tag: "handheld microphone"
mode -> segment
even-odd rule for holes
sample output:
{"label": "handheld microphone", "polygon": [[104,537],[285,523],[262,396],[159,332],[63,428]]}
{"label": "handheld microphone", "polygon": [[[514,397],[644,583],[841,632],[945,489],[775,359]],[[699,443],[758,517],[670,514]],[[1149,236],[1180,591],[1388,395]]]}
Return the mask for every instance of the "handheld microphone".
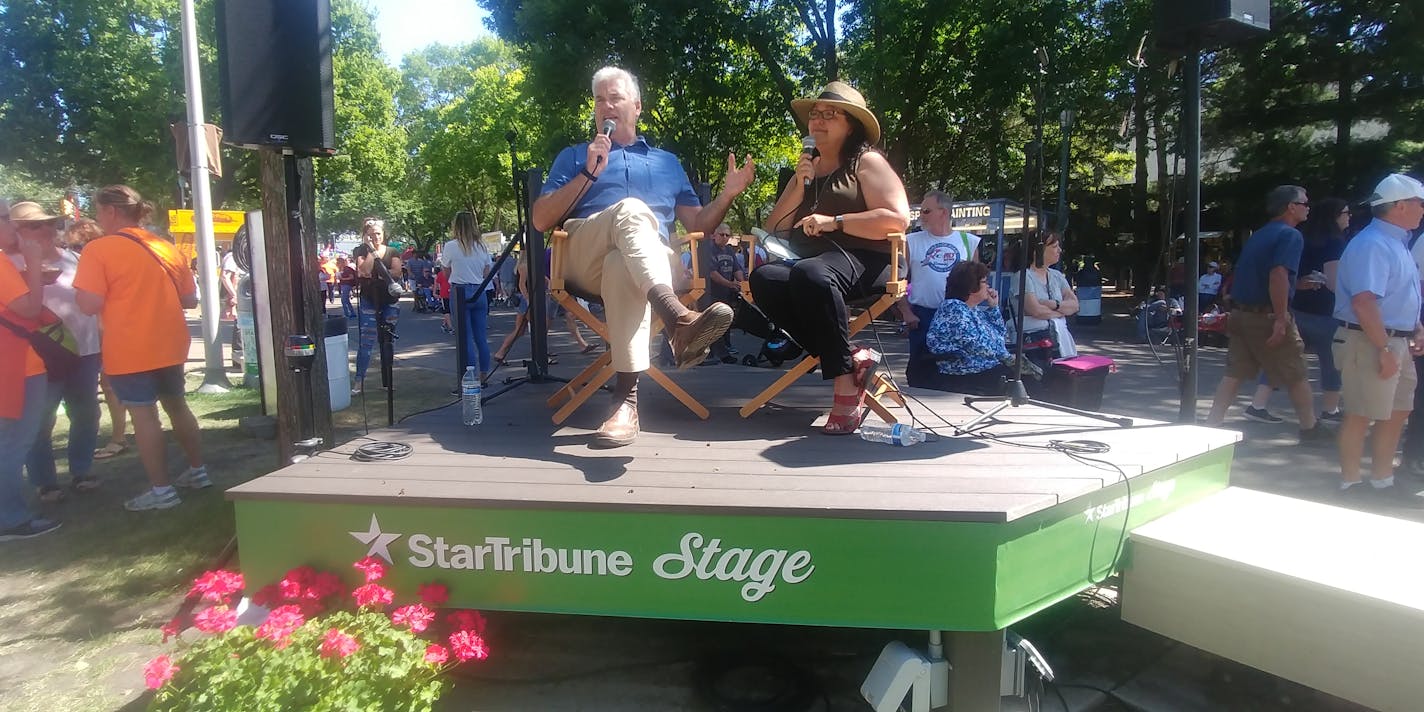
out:
{"label": "handheld microphone", "polygon": [[[807,135],[802,138],[802,150],[801,155],[814,158],[820,156],[819,152],[816,148],[816,141],[814,136]],[[810,178],[803,178],[803,187],[810,187]]]}
{"label": "handheld microphone", "polygon": [[[609,138],[616,128],[616,120],[609,118],[611,119],[605,119],[601,126],[601,134]],[[603,156],[599,156],[596,162],[596,166],[601,165],[604,157]]]}

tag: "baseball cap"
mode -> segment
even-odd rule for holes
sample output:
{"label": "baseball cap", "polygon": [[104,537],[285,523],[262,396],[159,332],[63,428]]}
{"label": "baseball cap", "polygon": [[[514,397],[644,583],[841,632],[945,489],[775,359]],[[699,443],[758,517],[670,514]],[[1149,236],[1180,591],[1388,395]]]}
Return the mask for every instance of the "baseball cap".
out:
{"label": "baseball cap", "polygon": [[1219,268],[1219,264],[1215,261],[1212,261],[1208,263],[1208,267],[1215,268]]}
{"label": "baseball cap", "polygon": [[1424,184],[1409,176],[1401,174],[1391,174],[1383,179],[1375,188],[1368,201],[1371,206],[1375,206],[1414,198],[1424,199]]}

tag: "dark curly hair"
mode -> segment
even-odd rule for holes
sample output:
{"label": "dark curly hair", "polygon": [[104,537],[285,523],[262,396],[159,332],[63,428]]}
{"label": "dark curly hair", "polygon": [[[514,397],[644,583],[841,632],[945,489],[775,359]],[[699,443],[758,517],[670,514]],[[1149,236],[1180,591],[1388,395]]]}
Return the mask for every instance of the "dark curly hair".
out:
{"label": "dark curly hair", "polygon": [[989,271],[987,266],[976,261],[960,260],[951,270],[946,280],[946,297],[963,301],[967,301],[967,297],[979,290],[982,281],[987,278]]}

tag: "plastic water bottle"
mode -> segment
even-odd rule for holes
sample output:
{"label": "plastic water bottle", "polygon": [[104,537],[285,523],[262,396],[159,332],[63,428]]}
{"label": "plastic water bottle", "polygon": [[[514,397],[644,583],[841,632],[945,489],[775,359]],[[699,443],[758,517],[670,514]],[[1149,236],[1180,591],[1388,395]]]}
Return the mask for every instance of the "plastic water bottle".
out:
{"label": "plastic water bottle", "polygon": [[859,429],[860,436],[864,441],[891,444],[908,447],[924,442],[925,436],[922,432],[908,425],[902,424],[865,423]]}
{"label": "plastic water bottle", "polygon": [[479,377],[474,367],[469,365],[462,379],[461,395],[463,423],[467,426],[479,425],[482,421],[481,386]]}

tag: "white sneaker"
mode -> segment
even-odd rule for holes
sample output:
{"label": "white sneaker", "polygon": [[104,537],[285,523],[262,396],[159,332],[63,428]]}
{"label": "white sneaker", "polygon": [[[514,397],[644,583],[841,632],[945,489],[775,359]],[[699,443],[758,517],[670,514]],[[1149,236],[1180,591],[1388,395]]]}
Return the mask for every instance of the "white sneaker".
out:
{"label": "white sneaker", "polygon": [[159,494],[151,488],[136,497],[126,501],[124,505],[128,511],[141,511],[173,508],[182,502],[175,491],[171,491],[165,494]]}
{"label": "white sneaker", "polygon": [[173,480],[173,484],[178,487],[198,489],[211,487],[212,483],[208,475],[205,464],[197,467],[189,467],[182,473]]}

